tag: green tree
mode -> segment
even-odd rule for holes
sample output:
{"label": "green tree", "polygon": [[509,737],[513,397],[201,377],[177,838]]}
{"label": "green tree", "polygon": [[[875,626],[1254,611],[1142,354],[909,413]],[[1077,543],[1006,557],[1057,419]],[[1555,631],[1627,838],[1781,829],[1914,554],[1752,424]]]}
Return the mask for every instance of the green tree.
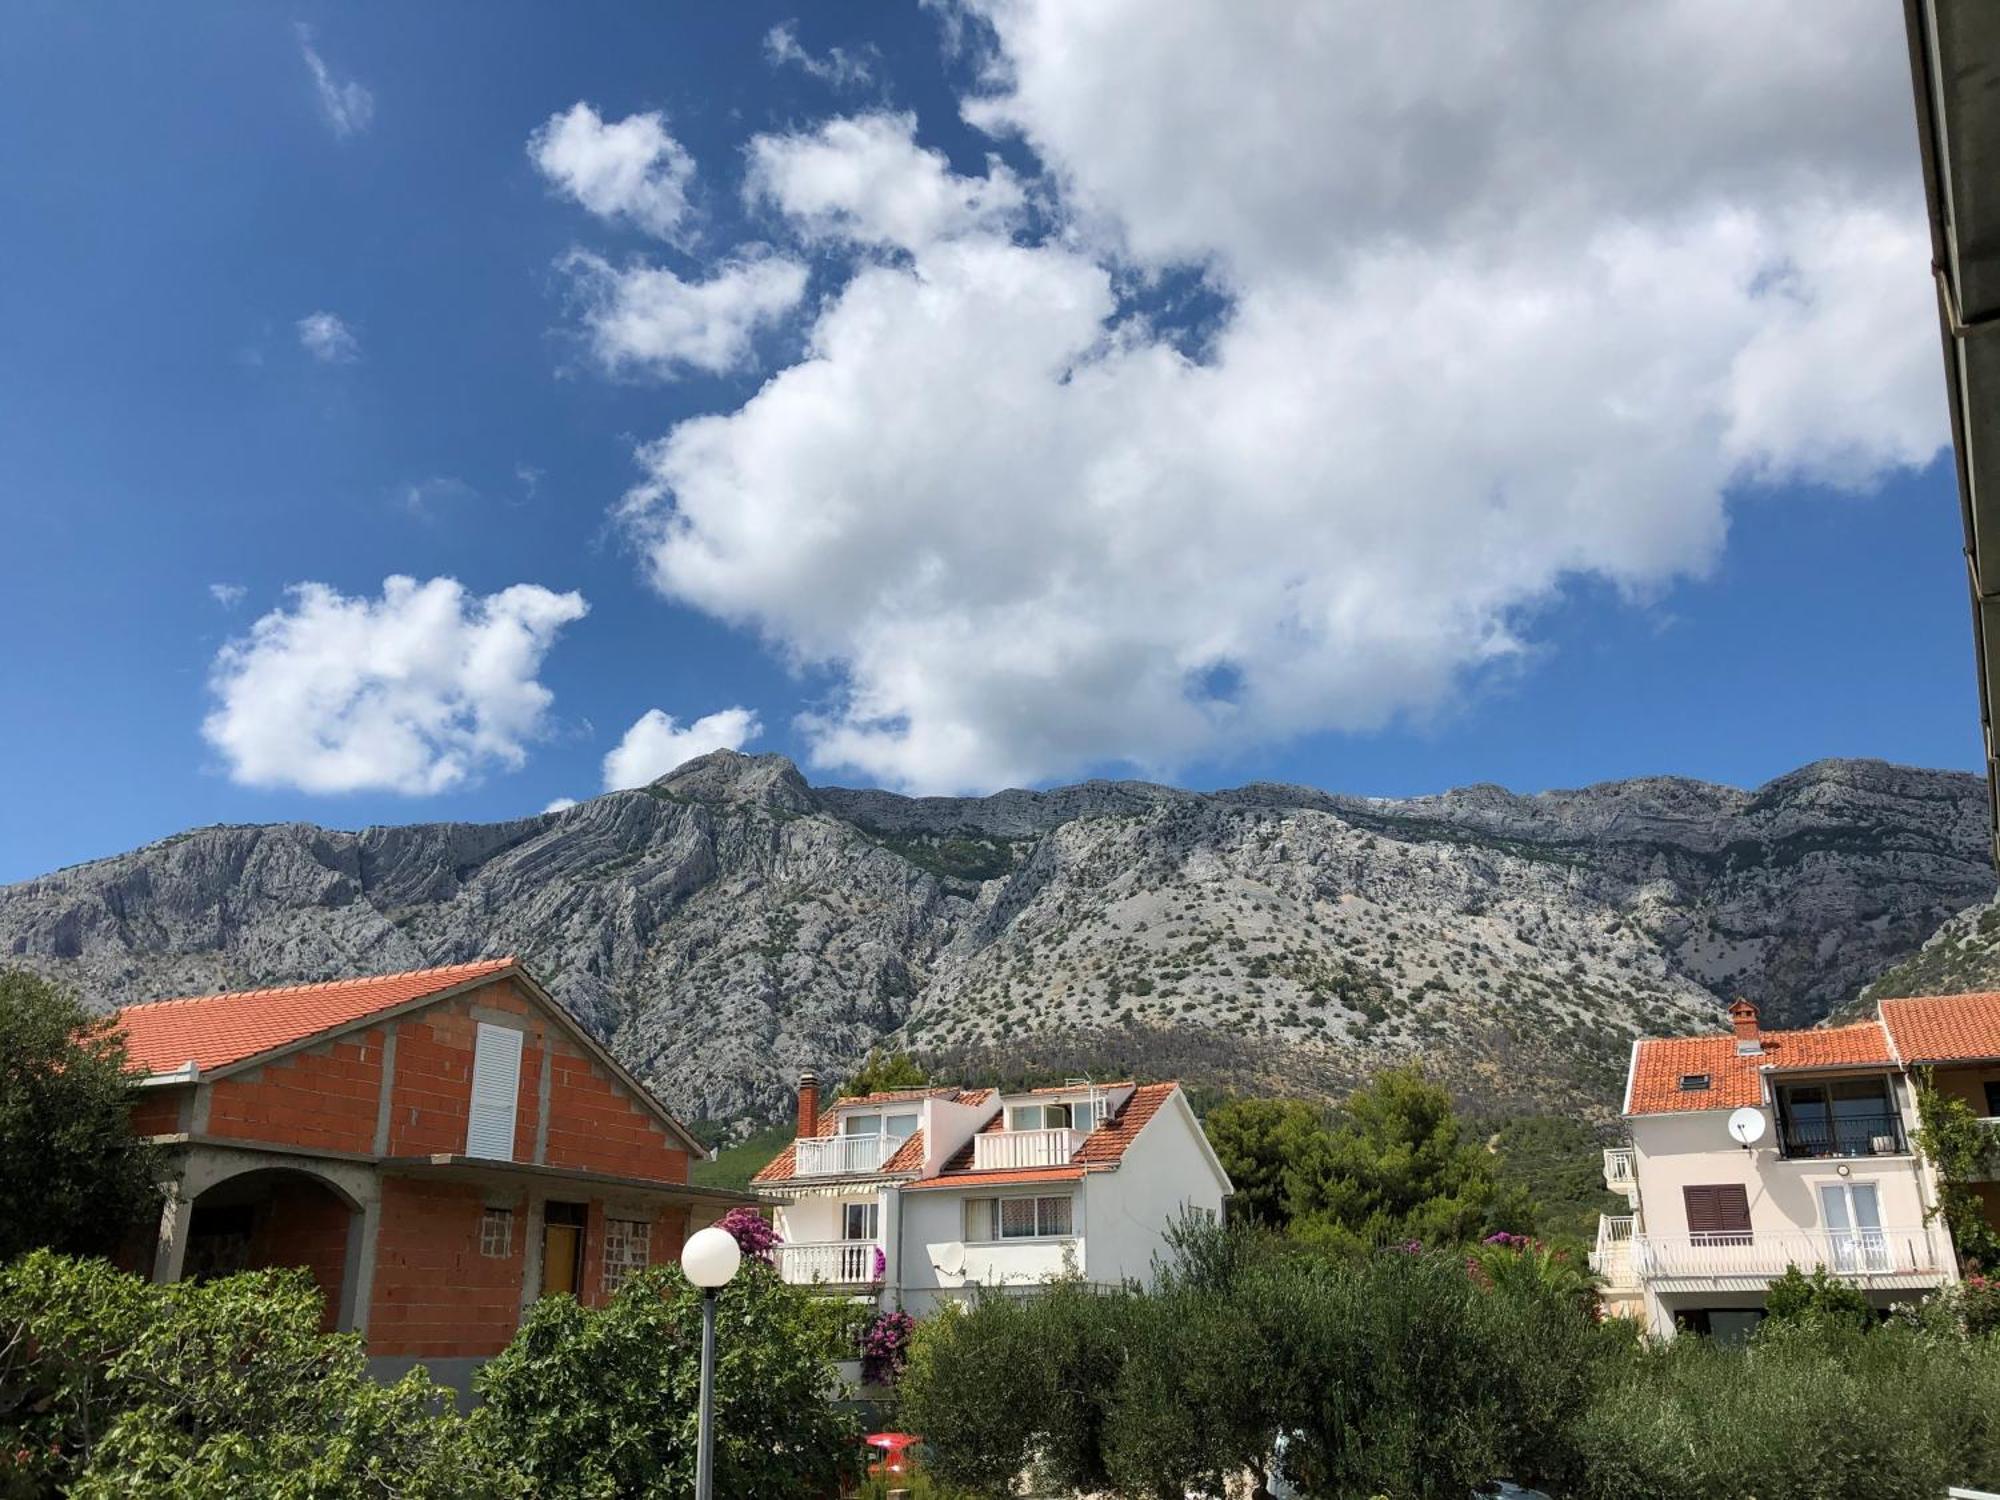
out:
{"label": "green tree", "polygon": [[449,1393],[415,1370],[391,1386],[370,1380],[360,1338],[320,1332],[321,1292],[304,1271],[262,1271],[206,1282],[157,1287],[96,1260],[76,1260],[39,1249],[0,1269],[0,1496],[19,1497],[64,1493],[79,1497],[260,1495],[286,1500],[344,1500],[393,1495],[432,1500],[461,1496],[481,1500],[527,1493],[518,1478],[472,1441]]}
{"label": "green tree", "polygon": [[1925,1070],[1918,1087],[1920,1127],[1916,1139],[1917,1148],[1934,1165],[1939,1184],[1939,1201],[1930,1216],[1943,1218],[1951,1234],[1959,1257],[1969,1267],[1991,1271],[2000,1270],[2000,1235],[1987,1220],[1984,1203],[1974,1183],[1991,1170],[1995,1155],[1995,1142],[1964,1098],[1938,1090],[1932,1072]]}
{"label": "green tree", "polygon": [[40,1245],[80,1255],[114,1252],[132,1228],[157,1216],[160,1201],[157,1155],[131,1131],[129,1112],[131,1094],[122,1039],[109,1018],[89,1015],[75,998],[41,977],[21,970],[0,970],[0,1262]]}
{"label": "green tree", "polygon": [[853,1097],[870,1093],[923,1088],[928,1084],[928,1076],[913,1056],[905,1051],[886,1051],[872,1048],[863,1063],[839,1088],[837,1097]]}
{"label": "green tree", "polygon": [[[685,1496],[692,1488],[696,1457],[702,1295],[675,1266],[658,1266],[626,1281],[606,1307],[590,1310],[563,1296],[539,1300],[509,1347],[483,1368],[476,1384],[485,1402],[472,1419],[477,1432],[527,1477],[534,1494],[554,1500]],[[832,1400],[839,1390],[832,1365],[843,1353],[837,1309],[782,1281],[772,1269],[749,1261],[718,1294],[715,1485],[717,1495],[785,1496],[827,1493],[858,1446],[859,1425]]]}
{"label": "green tree", "polygon": [[1291,1221],[1286,1194],[1286,1174],[1291,1163],[1307,1154],[1307,1144],[1328,1134],[1321,1111],[1299,1100],[1248,1098],[1228,1101],[1210,1111],[1203,1122],[1208,1139],[1237,1190],[1230,1209],[1237,1216],[1267,1227],[1282,1228]]}
{"label": "green tree", "polygon": [[1533,1208],[1519,1187],[1502,1190],[1489,1152],[1465,1139],[1446,1091],[1413,1067],[1388,1070],[1349,1097],[1331,1131],[1305,1138],[1285,1173],[1285,1197],[1294,1228],[1315,1243],[1352,1248],[1406,1240],[1429,1245],[1460,1245],[1494,1229],[1531,1231]]}
{"label": "green tree", "polygon": [[1790,1263],[1783,1274],[1769,1283],[1765,1307],[1767,1323],[1780,1324],[1789,1322],[1828,1323],[1859,1330],[1867,1328],[1872,1320],[1872,1309],[1865,1294],[1851,1283],[1829,1273],[1825,1267],[1816,1267],[1809,1275]]}

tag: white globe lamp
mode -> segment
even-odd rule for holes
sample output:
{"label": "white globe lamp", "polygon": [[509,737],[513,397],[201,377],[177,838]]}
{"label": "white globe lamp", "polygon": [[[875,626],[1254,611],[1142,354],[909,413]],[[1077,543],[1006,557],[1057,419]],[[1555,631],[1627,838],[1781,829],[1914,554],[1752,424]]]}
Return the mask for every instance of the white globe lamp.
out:
{"label": "white globe lamp", "polygon": [[682,1251],[681,1265],[690,1282],[711,1293],[729,1282],[737,1273],[742,1259],[740,1247],[733,1236],[719,1227],[711,1226],[700,1230],[689,1238]]}
{"label": "white globe lamp", "polygon": [[703,1324],[701,1349],[698,1442],[695,1500],[713,1500],[714,1383],[717,1291],[734,1277],[741,1264],[741,1250],[735,1238],[721,1227],[709,1226],[689,1237],[682,1249],[681,1264],[688,1280],[703,1291]]}

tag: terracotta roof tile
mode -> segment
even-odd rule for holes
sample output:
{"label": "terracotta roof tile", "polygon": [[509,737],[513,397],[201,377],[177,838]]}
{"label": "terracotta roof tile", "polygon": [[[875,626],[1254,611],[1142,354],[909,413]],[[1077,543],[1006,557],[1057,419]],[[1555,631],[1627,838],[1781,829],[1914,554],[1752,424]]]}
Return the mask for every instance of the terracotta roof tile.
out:
{"label": "terracotta roof tile", "polygon": [[[996,1093],[992,1088],[966,1089],[948,1086],[917,1090],[891,1091],[831,1100],[821,1111],[815,1133],[818,1138],[831,1137],[839,1128],[837,1110],[846,1107],[872,1106],[938,1097],[961,1105],[976,1106],[987,1102]],[[752,1183],[769,1184],[791,1180],[796,1172],[796,1141],[788,1144],[750,1179]],[[918,1145],[914,1159],[910,1159],[910,1145],[907,1141],[881,1169],[885,1172],[918,1171],[922,1163],[922,1146]],[[924,1133],[917,1131],[912,1139],[921,1142]]]}
{"label": "terracotta roof tile", "polygon": [[510,957],[425,970],[308,984],[160,1000],[124,1007],[116,1013],[131,1063],[150,1074],[174,1072],[192,1061],[204,1073],[242,1061],[465,983],[515,968],[515,960]]}
{"label": "terracotta roof tile", "polygon": [[[1626,1114],[1637,1115],[1684,1111],[1729,1109],[1762,1103],[1761,1071],[1830,1068],[1845,1066],[1894,1065],[1882,1025],[1872,1021],[1842,1027],[1761,1032],[1762,1052],[1746,1056],[1738,1054],[1734,1034],[1640,1040],[1634,1051]],[[1708,1075],[1708,1089],[1682,1090],[1679,1080],[1689,1075]]]}
{"label": "terracotta roof tile", "polygon": [[[1079,1173],[1085,1169],[1114,1167],[1142,1128],[1179,1086],[1177,1081],[1136,1086],[1116,1114],[1087,1136],[1067,1167],[1024,1169],[1033,1172]],[[976,1146],[970,1139],[941,1168],[937,1175],[913,1186],[941,1185],[949,1180],[976,1183],[1013,1181],[1021,1177],[1016,1171],[976,1171],[972,1166]],[[1004,1110],[980,1127],[974,1136],[1004,1129]]]}
{"label": "terracotta roof tile", "polygon": [[1949,996],[1887,999],[1880,1003],[1880,1015],[1902,1060],[1909,1065],[2000,1058],[2000,993],[1973,993]]}
{"label": "terracotta roof tile", "polygon": [[1084,1168],[1074,1165],[1051,1167],[943,1174],[904,1185],[906,1190],[928,1190],[945,1188],[998,1187],[1032,1183],[1079,1180],[1084,1174]]}
{"label": "terracotta roof tile", "polygon": [[884,1173],[913,1172],[920,1170],[923,1163],[925,1134],[920,1128],[904,1141],[883,1165],[881,1169]]}

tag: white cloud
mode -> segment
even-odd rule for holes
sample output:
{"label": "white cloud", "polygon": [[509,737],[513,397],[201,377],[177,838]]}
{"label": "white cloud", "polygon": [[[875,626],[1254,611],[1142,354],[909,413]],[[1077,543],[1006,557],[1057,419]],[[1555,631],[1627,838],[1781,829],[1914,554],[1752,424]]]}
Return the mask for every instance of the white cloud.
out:
{"label": "white cloud", "polygon": [[809,236],[917,249],[939,240],[973,234],[1004,234],[1015,224],[1025,206],[1026,196],[1017,178],[998,161],[989,161],[987,175],[976,179],[954,175],[942,153],[916,145],[914,115],[879,112],[828,121],[811,133],[756,137],[750,144],[746,196],[772,202]]}
{"label": "white cloud", "polygon": [[805,49],[798,39],[795,19],[773,25],[764,38],[764,48],[767,59],[773,67],[796,66],[811,77],[836,89],[864,88],[873,81],[873,71],[868,61],[838,46],[831,47],[824,55],[816,56]]}
{"label": "white cloud", "polygon": [[239,784],[330,793],[377,789],[424,795],[462,785],[490,767],[518,768],[526,759],[526,744],[542,733],[551,694],[535,677],[560,628],[584,616],[583,597],[522,583],[485,597],[469,595],[455,579],[392,576],[378,599],[346,597],[322,583],[295,584],[289,606],[268,613],[218,653],[209,677],[216,703],[202,730]]}
{"label": "white cloud", "polygon": [[[968,119],[1021,137],[1046,169],[1032,220],[1022,184],[999,166],[970,179],[918,144],[910,116],[871,114],[751,143],[748,187],[806,242],[861,247],[810,329],[805,354],[734,411],[686,420],[641,452],[644,475],[621,511],[662,593],[759,632],[791,661],[833,668],[844,690],[803,725],[813,760],[918,790],[988,789],[1123,762],[1154,771],[1315,730],[1369,730],[1447,703],[1468,676],[1531,645],[1536,614],[1577,577],[1604,579],[1634,598],[1710,566],[1727,538],[1727,498],[1747,485],[1791,478],[1862,489],[1945,442],[1921,191],[1910,150],[1898,17],[1868,0],[1587,8],[1543,3],[1269,8],[1114,0],[980,0],[970,8],[992,47]],[[1158,278],[1193,271],[1216,307],[1199,328],[1168,327]]]}
{"label": "white cloud", "polygon": [[352,363],[360,357],[360,345],[357,337],[338,315],[321,309],[298,320],[296,327],[301,346],[315,359],[323,363]]}
{"label": "white cloud", "polygon": [[782,256],[746,254],[725,262],[709,279],[690,283],[664,267],[636,264],[620,269],[588,251],[573,251],[563,262],[581,304],[589,346],[598,364],[613,374],[643,373],[664,377],[686,368],[719,375],[742,369],[752,361],[754,332],[780,319],[801,301],[808,273],[801,262]]}
{"label": "white cloud", "polygon": [[443,508],[477,498],[477,491],[469,484],[456,476],[438,475],[407,483],[400,489],[403,507],[413,515],[426,520],[435,519]]}
{"label": "white cloud", "polygon": [[606,755],[603,764],[604,787],[609,791],[643,786],[699,756],[721,749],[739,749],[762,732],[757,713],[742,707],[732,707],[703,716],[682,729],[674,718],[657,709],[649,710],[631,725],[618,745]]}
{"label": "white cloud", "polygon": [[233,608],[248,594],[246,588],[238,584],[222,582],[208,584],[207,590],[213,600],[227,610]]}
{"label": "white cloud", "polygon": [[679,235],[690,212],[688,189],[696,168],[692,156],[667,132],[664,117],[658,112],[635,114],[607,124],[588,103],[580,102],[567,111],[553,115],[529,140],[528,151],[539,171],[564,194],[601,219],[623,218],[656,237],[672,240]]}
{"label": "white cloud", "polygon": [[374,102],[371,92],[356,80],[339,78],[329,68],[315,47],[312,29],[301,23],[296,29],[301,54],[311,73],[323,114],[336,137],[343,139],[366,129],[373,118]]}
{"label": "white cloud", "polygon": [[565,811],[578,805],[577,799],[569,797],[557,797],[549,802],[541,811],[545,815]]}

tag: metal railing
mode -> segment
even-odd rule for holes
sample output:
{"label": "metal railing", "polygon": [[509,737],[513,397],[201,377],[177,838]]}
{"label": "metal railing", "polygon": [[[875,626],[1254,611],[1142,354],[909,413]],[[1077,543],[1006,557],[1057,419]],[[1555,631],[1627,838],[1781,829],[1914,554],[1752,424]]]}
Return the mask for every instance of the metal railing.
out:
{"label": "metal railing", "polygon": [[888,1147],[896,1143],[880,1135],[838,1135],[826,1137],[800,1139],[795,1144],[795,1176],[849,1175],[879,1171],[886,1157]]}
{"label": "metal railing", "polygon": [[1065,1165],[1087,1136],[1085,1132],[1070,1129],[1057,1128],[1032,1130],[983,1132],[974,1136],[974,1168],[978,1170],[1027,1168]]}
{"label": "metal railing", "polygon": [[1834,1275],[1867,1278],[1902,1278],[1925,1283],[1945,1275],[1948,1260],[1932,1228],[1919,1226],[1840,1231],[1711,1233],[1676,1236],[1635,1235],[1626,1251],[1633,1276],[1641,1280],[1739,1281],[1769,1279],[1783,1274],[1790,1265],[1807,1272],[1823,1268]]}
{"label": "metal railing", "polygon": [[1858,1157],[1907,1154],[1908,1146],[1900,1113],[1885,1111],[1807,1119],[1786,1116],[1780,1134],[1782,1153],[1788,1158]]}
{"label": "metal railing", "polygon": [[1627,1193],[1636,1188],[1636,1162],[1634,1149],[1630,1147],[1605,1148],[1603,1155],[1603,1176],[1607,1187],[1610,1191]]}
{"label": "metal railing", "polygon": [[1634,1269],[1632,1253],[1636,1221],[1634,1217],[1600,1215],[1596,1247],[1589,1256],[1589,1268],[1601,1278],[1607,1290],[1625,1290],[1636,1286],[1638,1279]]}
{"label": "metal railing", "polygon": [[778,1269],[782,1280],[794,1284],[829,1284],[852,1285],[874,1283],[882,1251],[878,1242],[870,1240],[848,1241],[788,1244],[778,1247]]}

